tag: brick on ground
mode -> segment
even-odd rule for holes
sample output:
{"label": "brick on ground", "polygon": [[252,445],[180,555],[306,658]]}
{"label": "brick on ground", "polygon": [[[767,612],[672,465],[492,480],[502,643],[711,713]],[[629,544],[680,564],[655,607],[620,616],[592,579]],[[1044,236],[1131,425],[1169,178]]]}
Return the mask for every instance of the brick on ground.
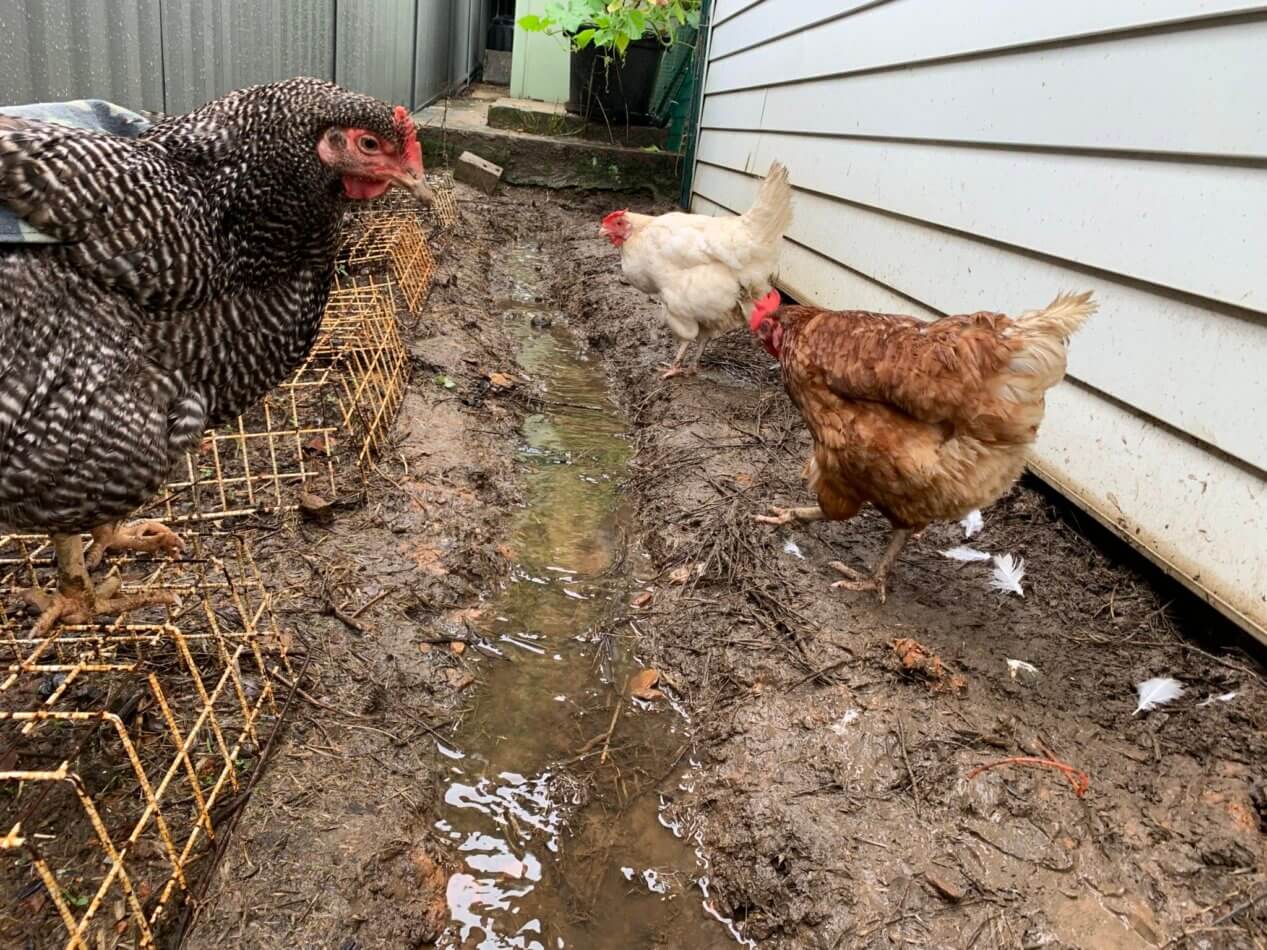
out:
{"label": "brick on ground", "polygon": [[489,162],[469,151],[464,151],[458,159],[454,169],[454,179],[466,183],[490,195],[495,191],[503,173],[502,167]]}

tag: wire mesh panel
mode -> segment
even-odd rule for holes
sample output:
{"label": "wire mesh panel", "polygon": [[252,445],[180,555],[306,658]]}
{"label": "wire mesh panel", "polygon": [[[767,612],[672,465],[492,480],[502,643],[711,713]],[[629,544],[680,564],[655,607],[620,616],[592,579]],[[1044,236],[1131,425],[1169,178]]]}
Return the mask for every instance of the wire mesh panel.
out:
{"label": "wire mesh panel", "polygon": [[[87,950],[105,946],[153,946],[157,929],[201,869],[194,866],[215,843],[280,717],[275,676],[289,677],[288,640],[279,630],[247,544],[237,537],[190,536],[190,557],[179,561],[122,561],[125,590],[158,589],[179,594],[179,606],[144,608],[108,624],[66,626],[43,638],[30,637],[30,621],[0,607],[0,863],[0,900],[9,912],[0,917],[0,946],[62,946]],[[0,536],[0,603],[13,604],[20,587],[50,587],[55,574],[51,546],[43,536]]]}
{"label": "wire mesh panel", "polygon": [[398,234],[398,238],[391,251],[392,270],[410,311],[415,314],[420,314],[430,288],[434,274],[435,264],[424,233],[419,222],[415,219],[403,225]]}
{"label": "wire mesh panel", "polygon": [[436,176],[437,180],[429,179],[436,197],[432,210],[440,227],[446,230],[454,229],[459,224],[459,214],[452,179],[447,176]]}
{"label": "wire mesh panel", "polygon": [[232,423],[206,434],[199,446],[179,463],[163,494],[146,508],[145,515],[174,523],[206,520],[296,508],[301,491],[336,496],[340,491],[338,459],[347,456],[362,464],[378,448],[396,413],[408,375],[407,355],[396,324],[392,288],[385,278],[340,281],[330,295],[318,338],[304,363],[277,389]]}

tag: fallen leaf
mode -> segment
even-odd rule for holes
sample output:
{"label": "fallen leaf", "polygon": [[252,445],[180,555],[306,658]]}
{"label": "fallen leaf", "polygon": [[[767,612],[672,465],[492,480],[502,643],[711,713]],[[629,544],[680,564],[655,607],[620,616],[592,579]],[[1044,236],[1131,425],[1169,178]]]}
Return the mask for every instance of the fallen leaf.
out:
{"label": "fallen leaf", "polygon": [[956,691],[963,689],[966,685],[965,678],[950,671],[940,658],[917,641],[911,638],[900,638],[893,642],[893,647],[905,670],[922,674],[930,681],[930,685],[935,693],[945,690]]}
{"label": "fallen leaf", "polygon": [[43,909],[46,902],[46,891],[42,886],[21,901],[21,904],[31,916],[37,916]]}
{"label": "fallen leaf", "polygon": [[652,601],[653,597],[652,593],[648,591],[645,591],[635,596],[631,601],[631,606],[638,608],[644,607]]}
{"label": "fallen leaf", "polygon": [[734,481],[739,485],[745,487],[751,486],[753,484],[754,480],[752,475],[748,473],[739,473],[734,475]]}
{"label": "fallen leaf", "polygon": [[450,390],[456,388],[456,383],[451,377],[446,374],[439,374],[434,378],[434,382],[446,389]]}
{"label": "fallen leaf", "polygon": [[514,377],[508,374],[499,372],[493,372],[488,374],[489,381],[495,388],[508,388],[514,386],[516,381]]}
{"label": "fallen leaf", "polygon": [[299,509],[301,514],[305,519],[317,522],[328,522],[333,516],[332,505],[319,495],[306,491],[302,491],[299,496]]}
{"label": "fallen leaf", "polygon": [[450,643],[450,649],[452,653],[459,655],[463,654],[466,648],[466,644],[464,642],[455,640]]}
{"label": "fallen leaf", "polygon": [[629,684],[629,692],[633,697],[649,701],[653,701],[664,698],[664,694],[654,686],[660,681],[661,675],[658,670],[649,668],[641,670],[630,677]]}
{"label": "fallen leaf", "polygon": [[433,649],[433,645],[429,643],[424,642],[419,644],[419,649],[421,653],[428,653]]}
{"label": "fallen leaf", "polygon": [[304,444],[306,449],[320,454],[329,455],[333,454],[336,441],[334,437],[328,434],[316,434]]}
{"label": "fallen leaf", "polygon": [[449,668],[445,670],[446,678],[451,688],[459,692],[474,683],[475,679],[474,675],[455,668]]}

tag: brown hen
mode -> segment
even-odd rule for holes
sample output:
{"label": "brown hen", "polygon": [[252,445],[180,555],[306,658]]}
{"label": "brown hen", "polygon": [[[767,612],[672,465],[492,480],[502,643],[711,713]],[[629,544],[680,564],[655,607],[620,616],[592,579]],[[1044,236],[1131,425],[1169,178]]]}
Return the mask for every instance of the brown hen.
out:
{"label": "brown hen", "polygon": [[751,311],[750,327],[781,365],[785,387],[812,432],[813,451],[806,467],[806,480],[820,502],[815,508],[775,509],[757,520],[780,525],[791,521],[847,520],[870,501],[894,526],[890,545],[869,575],[833,561],[832,567],[847,577],[833,587],[876,591],[883,603],[889,569],[911,535],[934,521],[957,519],[996,500],[1018,480],[1044,414],[1046,392],[1065,375],[1068,337],[1096,310],[1089,293],[1059,295],[1047,308],[1012,318],[988,311],[925,323],[911,317],[858,311],[831,311],[801,306],[780,307],[777,292],[772,292]]}

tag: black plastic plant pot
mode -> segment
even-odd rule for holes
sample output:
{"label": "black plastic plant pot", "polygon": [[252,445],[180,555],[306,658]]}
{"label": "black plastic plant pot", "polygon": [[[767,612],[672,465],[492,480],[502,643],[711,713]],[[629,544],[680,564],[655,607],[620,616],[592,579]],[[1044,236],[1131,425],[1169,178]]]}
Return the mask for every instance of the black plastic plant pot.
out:
{"label": "black plastic plant pot", "polygon": [[[652,100],[664,47],[654,34],[649,34],[628,46],[623,64],[614,50],[598,49],[592,45],[571,54],[570,92],[566,110],[596,122],[606,122],[612,125],[651,125],[657,122],[650,114]],[[611,62],[604,62],[607,54],[611,55]]]}

